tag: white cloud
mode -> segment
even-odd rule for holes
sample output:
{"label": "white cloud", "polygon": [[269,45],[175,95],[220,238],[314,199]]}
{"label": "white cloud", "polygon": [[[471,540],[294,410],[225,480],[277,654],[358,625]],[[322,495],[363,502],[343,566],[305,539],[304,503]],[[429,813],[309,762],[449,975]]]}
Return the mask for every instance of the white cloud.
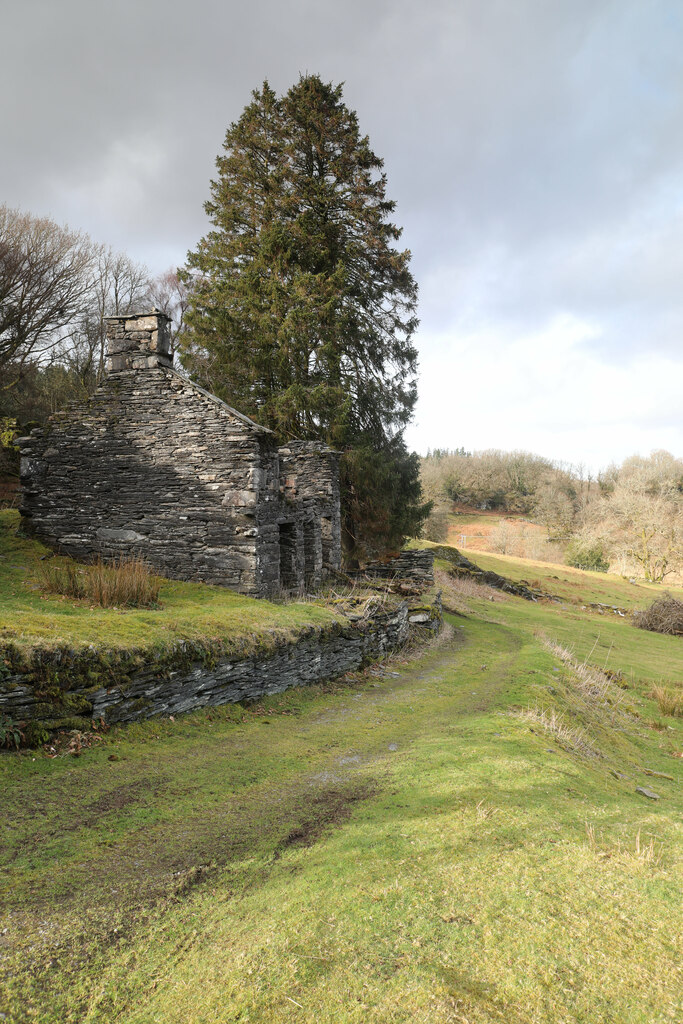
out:
{"label": "white cloud", "polygon": [[666,448],[683,455],[683,426],[678,413],[683,382],[683,366],[680,361],[659,353],[645,351],[616,365],[603,359],[598,346],[600,326],[559,314],[540,331],[513,336],[492,328],[465,333],[433,335],[421,338],[421,387],[415,422],[406,435],[408,443],[421,452],[437,447],[524,449],[573,464],[582,463],[594,471],[635,452],[646,454],[656,448]]}

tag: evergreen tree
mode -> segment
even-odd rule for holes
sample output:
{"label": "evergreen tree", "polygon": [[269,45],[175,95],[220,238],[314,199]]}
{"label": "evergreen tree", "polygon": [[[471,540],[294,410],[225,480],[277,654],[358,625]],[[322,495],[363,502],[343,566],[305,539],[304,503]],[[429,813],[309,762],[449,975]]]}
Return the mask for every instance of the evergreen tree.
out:
{"label": "evergreen tree", "polygon": [[323,440],[342,451],[344,540],[350,558],[399,545],[405,536],[417,533],[428,509],[421,504],[417,461],[407,452],[402,435],[416,400],[416,351],[413,344],[417,287],[409,269],[410,253],[393,247],[402,232],[388,219],[396,205],[387,198],[383,165],[359,130],[356,116],[342,101],[342,88],[307,74],[281,98],[266,83],[227,132],[206,209],[213,227],[189,256],[185,279],[192,285],[182,346],[184,364],[225,400],[285,437]]}

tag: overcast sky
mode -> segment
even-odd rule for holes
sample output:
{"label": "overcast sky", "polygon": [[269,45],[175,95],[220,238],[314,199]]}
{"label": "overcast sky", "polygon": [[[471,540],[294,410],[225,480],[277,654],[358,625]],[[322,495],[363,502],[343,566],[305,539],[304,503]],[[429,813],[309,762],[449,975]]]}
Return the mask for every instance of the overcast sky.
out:
{"label": "overcast sky", "polygon": [[683,4],[678,0],[421,0],[142,0],[0,0],[4,43],[0,72],[0,202],[52,217],[129,253],[157,272],[181,264],[207,227],[203,206],[225,131],[265,78],[282,93],[305,71],[345,84],[344,96],[384,163],[420,290],[420,401],[406,439],[412,447],[520,448],[595,468],[630,454],[664,447],[682,457],[683,321]]}

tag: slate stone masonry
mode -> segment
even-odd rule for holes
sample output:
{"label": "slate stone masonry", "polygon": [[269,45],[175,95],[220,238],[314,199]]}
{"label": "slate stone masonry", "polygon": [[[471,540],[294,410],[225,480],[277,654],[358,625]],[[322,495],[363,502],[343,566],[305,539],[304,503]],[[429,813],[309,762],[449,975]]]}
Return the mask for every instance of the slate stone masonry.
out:
{"label": "slate stone masonry", "polygon": [[169,319],[155,310],[146,315],[108,317],[107,375],[90,399],[53,415],[46,426],[17,441],[21,452],[22,513],[26,529],[57,550],[80,560],[139,555],[156,571],[170,578],[219,584],[253,596],[272,596],[284,590],[294,592],[318,587],[328,569],[338,569],[341,561],[338,454],[320,443],[294,442],[279,449],[273,433],[202,389],[171,367]]}
{"label": "slate stone masonry", "polygon": [[434,552],[430,549],[409,549],[400,552],[383,560],[370,563],[356,573],[357,575],[376,580],[385,580],[394,590],[418,593],[434,585]]}
{"label": "slate stone masonry", "polygon": [[[407,604],[403,603],[389,612],[375,615],[367,621],[304,630],[295,640],[278,646],[275,650],[245,658],[225,657],[213,665],[197,661],[189,665],[179,649],[178,668],[150,664],[135,672],[126,681],[107,686],[69,682],[69,671],[61,671],[61,686],[66,687],[63,694],[47,699],[40,684],[21,674],[12,674],[0,681],[0,713],[14,721],[31,722],[52,729],[73,725],[73,714],[81,718],[83,726],[102,719],[108,724],[138,720],[162,714],[175,714],[197,708],[260,698],[298,686],[336,678],[400,647],[410,634],[410,615]],[[434,605],[434,622],[440,625],[440,608]]]}

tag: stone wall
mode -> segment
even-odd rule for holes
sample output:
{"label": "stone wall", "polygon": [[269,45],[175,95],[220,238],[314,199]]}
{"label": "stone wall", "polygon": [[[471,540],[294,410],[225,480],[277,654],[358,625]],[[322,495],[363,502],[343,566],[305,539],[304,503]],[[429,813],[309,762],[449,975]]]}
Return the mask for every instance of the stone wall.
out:
{"label": "stone wall", "polygon": [[197,708],[259,698],[294,687],[336,678],[401,646],[408,637],[410,612],[404,603],[390,612],[376,615],[371,620],[302,631],[297,640],[278,646],[274,651],[246,658],[226,657],[211,665],[199,660],[188,662],[183,645],[179,643],[177,664],[151,664],[132,673],[126,680],[107,687],[72,680],[86,678],[82,671],[69,672],[64,653],[59,656],[59,686],[32,681],[25,675],[13,674],[0,680],[0,712],[13,720],[58,728],[60,723],[72,725],[75,715],[84,727],[92,721],[128,722],[161,714],[175,714]]}
{"label": "stone wall", "polygon": [[404,550],[396,555],[380,561],[370,563],[357,573],[368,578],[385,580],[391,583],[394,588],[399,590],[403,589],[407,592],[420,592],[427,589],[434,584],[434,554],[431,549],[417,550]]}
{"label": "stone wall", "polygon": [[297,591],[319,587],[327,565],[340,567],[339,455],[320,443],[294,442],[278,450],[273,433],[230,407],[172,369],[167,317],[155,311],[145,316],[108,317],[107,375],[91,399],[52,416],[46,428],[17,441],[21,451],[22,512],[27,529],[52,547],[79,560],[140,556],[156,571],[170,578],[219,584],[253,596],[272,596],[280,590]]}
{"label": "stone wall", "polygon": [[278,503],[277,490],[265,493],[263,467],[273,445],[268,431],[257,432],[210,395],[202,393],[172,369],[158,367],[140,372],[128,369],[108,376],[89,402],[56,414],[47,428],[20,440],[23,494],[21,510],[28,528],[60,551],[78,559],[140,555],[159,573],[170,578],[218,583],[252,595],[262,592],[258,553],[258,518],[266,505]]}
{"label": "stone wall", "polygon": [[293,573],[305,589],[314,589],[320,585],[326,568],[338,569],[341,564],[341,546],[339,454],[321,443],[292,441],[278,449],[280,509],[278,524],[280,530],[289,522],[294,525],[295,545]]}
{"label": "stone wall", "polygon": [[449,563],[452,575],[460,576],[471,579],[478,583],[495,588],[531,601],[536,601],[540,599],[548,599],[554,601],[562,600],[537,588],[532,587],[525,581],[513,581],[490,570],[483,570],[471,561],[458,550],[453,547],[442,545],[431,548],[434,556]]}

